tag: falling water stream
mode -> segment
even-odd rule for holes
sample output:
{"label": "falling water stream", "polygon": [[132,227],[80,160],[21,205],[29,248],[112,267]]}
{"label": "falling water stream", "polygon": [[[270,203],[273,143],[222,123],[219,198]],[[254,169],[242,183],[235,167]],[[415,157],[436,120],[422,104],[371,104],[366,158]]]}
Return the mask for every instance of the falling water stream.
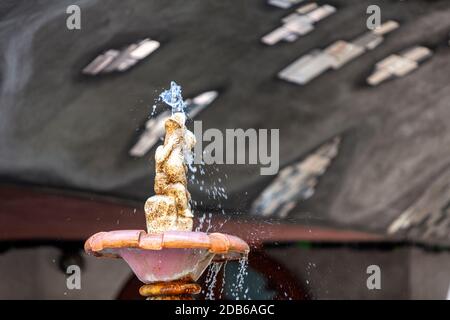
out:
{"label": "falling water stream", "polygon": [[223,263],[224,262],[213,262],[210,266],[206,277],[207,289],[205,298],[208,300],[214,300],[215,298],[214,289],[216,285],[217,281],[217,277],[222,267]]}
{"label": "falling water stream", "polygon": [[236,277],[236,281],[231,285],[231,294],[236,300],[240,300],[240,295],[243,294],[243,299],[248,299],[248,294],[249,288],[245,286],[245,279],[248,274],[248,260],[245,256],[245,258],[241,258],[239,261],[239,265],[238,272]]}

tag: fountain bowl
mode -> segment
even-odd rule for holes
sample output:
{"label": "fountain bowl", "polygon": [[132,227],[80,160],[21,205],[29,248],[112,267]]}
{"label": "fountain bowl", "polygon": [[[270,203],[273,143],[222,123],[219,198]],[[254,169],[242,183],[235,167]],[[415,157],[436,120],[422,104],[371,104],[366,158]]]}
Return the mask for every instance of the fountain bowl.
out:
{"label": "fountain bowl", "polygon": [[213,233],[178,231],[168,231],[158,234],[149,234],[142,230],[118,230],[120,231],[100,232],[93,235],[85,242],[85,251],[89,254],[99,257],[116,258],[124,259],[141,282],[148,284],[181,280],[186,281],[196,281],[212,261],[219,261],[238,260],[248,255],[249,245],[238,237],[220,233]]}

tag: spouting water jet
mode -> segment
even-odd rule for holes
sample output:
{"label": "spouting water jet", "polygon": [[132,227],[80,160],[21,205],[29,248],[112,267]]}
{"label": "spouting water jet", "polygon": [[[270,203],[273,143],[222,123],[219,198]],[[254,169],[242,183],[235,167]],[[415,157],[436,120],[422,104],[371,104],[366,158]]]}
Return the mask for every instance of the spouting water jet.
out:
{"label": "spouting water jet", "polygon": [[192,149],[195,144],[195,135],[185,127],[186,117],[184,111],[185,104],[181,95],[181,88],[173,81],[169,90],[163,92],[159,97],[172,108],[172,115],[165,121],[165,136],[164,143],[158,147],[155,153],[156,171],[154,190],[156,194],[147,200],[144,207],[146,216],[147,232],[140,230],[122,230],[96,233],[85,242],[85,252],[100,257],[121,258],[125,260],[138,278],[144,284],[139,291],[141,295],[150,299],[192,299],[192,294],[198,294],[202,289],[195,283],[209,265],[214,261],[238,260],[248,255],[249,247],[244,241],[234,236],[218,233],[193,232],[193,215],[190,205],[190,195],[187,189],[187,180],[188,162],[192,157]]}

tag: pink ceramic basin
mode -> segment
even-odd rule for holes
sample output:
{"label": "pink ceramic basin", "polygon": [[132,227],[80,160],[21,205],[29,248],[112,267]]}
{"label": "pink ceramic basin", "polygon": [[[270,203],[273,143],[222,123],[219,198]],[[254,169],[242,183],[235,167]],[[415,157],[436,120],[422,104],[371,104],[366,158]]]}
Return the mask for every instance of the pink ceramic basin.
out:
{"label": "pink ceramic basin", "polygon": [[196,281],[213,260],[229,260],[238,259],[247,255],[249,251],[248,245],[242,240],[236,237],[219,233],[208,234],[200,232],[193,232],[171,231],[160,234],[148,234],[144,231],[138,230],[119,230],[121,231],[101,232],[90,237],[85,244],[85,249],[88,254],[99,256],[124,259],[139,279],[146,284],[163,281],[186,280]]}

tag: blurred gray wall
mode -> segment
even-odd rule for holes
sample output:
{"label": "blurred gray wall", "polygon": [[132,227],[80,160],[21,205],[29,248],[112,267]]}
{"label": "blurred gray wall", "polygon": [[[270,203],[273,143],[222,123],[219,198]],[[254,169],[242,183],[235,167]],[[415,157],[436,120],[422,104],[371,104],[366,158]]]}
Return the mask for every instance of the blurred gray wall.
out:
{"label": "blurred gray wall", "polygon": [[[342,248],[304,248],[293,246],[290,247],[267,249],[268,254],[282,264],[300,281],[302,286],[308,290],[312,299],[446,299],[450,282],[450,253],[428,251],[418,248],[409,248],[403,247],[390,250]],[[12,249],[0,255],[0,299],[114,299],[132,274],[124,261],[112,259],[100,259],[83,255],[84,263],[81,280],[81,290],[69,290],[66,285],[67,276],[57,267],[61,250],[51,247],[39,247],[31,249]],[[367,277],[366,268],[374,263],[381,268],[381,290],[368,290],[366,284]],[[248,282],[248,288],[252,291],[252,284]]]}
{"label": "blurred gray wall", "polygon": [[0,256],[0,272],[1,276],[0,293],[0,299],[114,299],[122,287],[132,274],[125,262],[118,259],[101,259],[83,255],[84,261],[84,267],[81,271],[81,290],[68,290],[66,283],[67,275],[61,271],[58,265],[61,250],[51,247],[40,247],[31,249],[19,249],[9,250]]}
{"label": "blurred gray wall", "polygon": [[[446,299],[450,283],[450,253],[429,251],[419,248],[400,247],[392,250],[341,248],[309,248],[292,247],[288,248],[271,250],[270,255],[278,260],[298,278],[309,291],[312,299]],[[368,290],[366,282],[369,275],[366,268],[371,265],[378,265],[381,270],[381,289]]]}

